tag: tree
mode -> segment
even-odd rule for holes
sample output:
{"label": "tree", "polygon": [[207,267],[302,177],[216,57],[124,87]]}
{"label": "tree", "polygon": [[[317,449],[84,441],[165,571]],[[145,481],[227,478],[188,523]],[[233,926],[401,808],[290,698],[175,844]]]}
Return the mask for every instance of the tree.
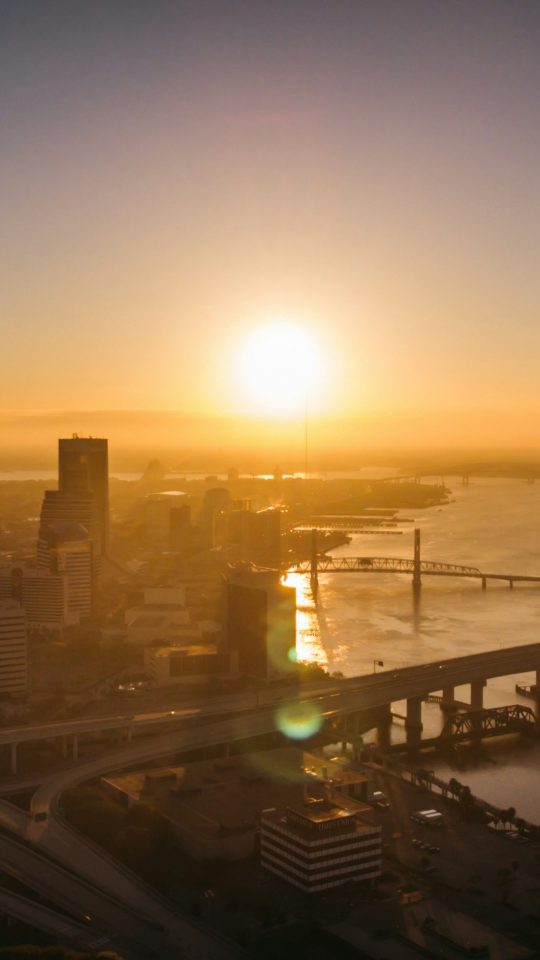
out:
{"label": "tree", "polygon": [[449,782],[449,787],[450,791],[454,797],[460,794],[462,789],[462,785],[456,778],[452,777]]}

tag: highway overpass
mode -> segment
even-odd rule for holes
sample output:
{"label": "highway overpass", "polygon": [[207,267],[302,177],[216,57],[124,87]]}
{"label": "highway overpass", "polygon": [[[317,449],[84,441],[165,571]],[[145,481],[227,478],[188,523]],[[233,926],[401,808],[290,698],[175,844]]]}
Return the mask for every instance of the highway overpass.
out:
{"label": "highway overpass", "polygon": [[295,686],[289,684],[252,693],[215,697],[183,704],[174,709],[131,714],[121,713],[99,718],[72,720],[35,725],[20,725],[0,730],[0,745],[11,749],[11,772],[17,771],[17,746],[22,743],[55,739],[61,742],[65,755],[70,744],[73,761],[78,759],[79,738],[87,734],[123,734],[126,742],[120,756],[136,755],[130,748],[133,738],[142,735],[156,744],[161,741],[160,732],[165,730],[175,734],[178,749],[186,738],[189,726],[198,723],[205,729],[212,718],[257,716],[270,709],[264,733],[275,727],[272,709],[287,700],[312,701],[323,712],[344,713],[384,706],[403,699],[419,698],[438,690],[446,691],[449,700],[451,687],[476,683],[473,706],[482,705],[479,684],[491,678],[540,670],[540,643],[506,647],[499,649],[346,679]]}

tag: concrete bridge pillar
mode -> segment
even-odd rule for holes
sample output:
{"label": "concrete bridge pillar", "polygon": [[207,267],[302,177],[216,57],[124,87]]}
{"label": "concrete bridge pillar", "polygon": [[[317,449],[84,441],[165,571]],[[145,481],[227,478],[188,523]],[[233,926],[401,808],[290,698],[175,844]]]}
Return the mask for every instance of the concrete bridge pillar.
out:
{"label": "concrete bridge pillar", "polygon": [[407,700],[406,729],[406,738],[407,746],[413,751],[418,748],[421,742],[422,726],[422,697],[412,697]]}
{"label": "concrete bridge pillar", "polygon": [[442,696],[441,709],[444,710],[452,709],[455,697],[455,690],[454,686],[446,686],[442,688]]}
{"label": "concrete bridge pillar", "polygon": [[540,667],[535,670],[535,706],[536,726],[539,731],[540,729]]}
{"label": "concrete bridge pillar", "polygon": [[64,735],[61,738],[61,755],[63,759],[66,759],[68,754],[68,742],[67,737],[68,736]]}
{"label": "concrete bridge pillar", "polygon": [[74,734],[72,742],[72,757],[73,761],[78,761],[78,749],[79,745],[78,740],[78,735]]}
{"label": "concrete bridge pillar", "polygon": [[10,760],[10,770],[13,775],[16,775],[18,771],[17,756],[17,743],[12,743],[10,751],[11,755]]}
{"label": "concrete bridge pillar", "polygon": [[413,589],[416,593],[421,589],[421,555],[420,540],[421,532],[418,528],[414,530],[414,554],[413,585]]}
{"label": "concrete bridge pillar", "polygon": [[482,577],[481,586],[481,587],[484,592],[487,588],[487,581],[486,577]]}
{"label": "concrete bridge pillar", "polygon": [[392,723],[391,708],[391,704],[387,704],[384,708],[381,708],[377,725],[377,746],[383,751],[389,748],[391,744],[391,727]]}
{"label": "concrete bridge pillar", "polygon": [[470,701],[472,710],[483,710],[483,693],[486,682],[484,679],[479,681],[475,681],[470,683],[471,697]]}

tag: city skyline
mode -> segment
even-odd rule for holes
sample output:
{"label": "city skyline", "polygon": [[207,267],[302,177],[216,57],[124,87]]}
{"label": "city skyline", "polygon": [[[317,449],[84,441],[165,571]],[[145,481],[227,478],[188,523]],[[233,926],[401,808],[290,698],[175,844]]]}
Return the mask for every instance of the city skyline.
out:
{"label": "city skyline", "polygon": [[7,134],[0,170],[5,199],[2,312],[9,334],[11,362],[0,393],[0,411],[194,411],[203,416],[239,416],[238,432],[247,444],[257,433],[256,417],[269,415],[247,387],[240,362],[251,332],[281,317],[313,337],[324,360],[324,375],[312,398],[313,411],[330,437],[332,418],[343,424],[347,443],[358,427],[369,447],[388,443],[533,447],[536,441],[539,294],[535,282],[540,198],[537,184],[540,11],[535,3],[396,3],[230,3],[96,3],[11,4],[3,0],[0,81]]}

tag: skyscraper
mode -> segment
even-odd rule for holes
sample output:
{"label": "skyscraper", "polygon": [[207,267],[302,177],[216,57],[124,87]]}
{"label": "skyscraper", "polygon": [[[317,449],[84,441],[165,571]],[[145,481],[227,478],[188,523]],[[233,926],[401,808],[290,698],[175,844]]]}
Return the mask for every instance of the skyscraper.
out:
{"label": "skyscraper", "polygon": [[238,564],[230,569],[229,576],[225,585],[226,595],[226,615],[227,645],[229,650],[238,650],[240,672],[249,676],[268,679],[293,672],[296,652],[296,589],[282,585],[278,572],[272,569],[256,567],[252,564]]}
{"label": "skyscraper", "polygon": [[101,552],[106,554],[108,541],[109,523],[108,462],[108,439],[78,437],[75,433],[72,439],[59,439],[59,489],[61,494],[80,495],[88,492],[95,497],[101,536]]}

